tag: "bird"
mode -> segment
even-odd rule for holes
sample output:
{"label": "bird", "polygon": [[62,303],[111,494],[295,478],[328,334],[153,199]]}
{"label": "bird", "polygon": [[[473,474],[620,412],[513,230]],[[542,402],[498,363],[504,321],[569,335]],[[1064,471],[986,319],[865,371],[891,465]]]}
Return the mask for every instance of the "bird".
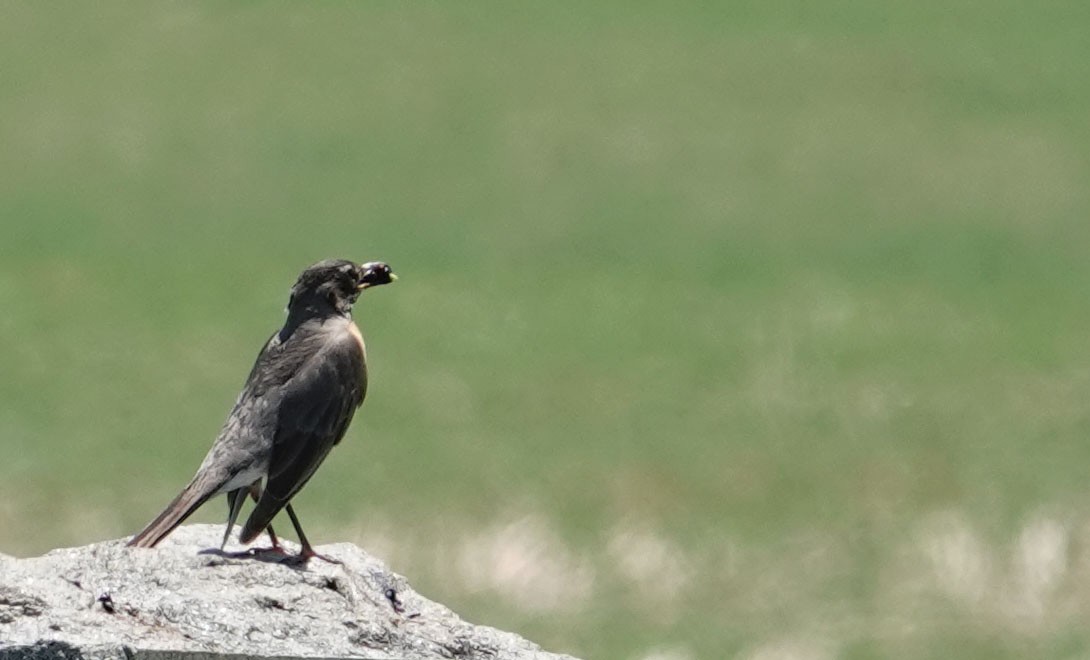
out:
{"label": "bird", "polygon": [[[267,528],[275,551],[289,559],[304,563],[314,557],[334,561],[315,552],[300,525],[290,500],[303,488],[333,447],[340,442],[367,393],[366,342],[352,318],[352,307],[365,289],[393,282],[398,278],[385,262],[358,263],[341,259],[326,259],[304,269],[291,289],[283,326],[272,334],[261,350],[219,434],[190,482],[157,517],[129,541],[127,546],[149,548],[157,545],[208,500],[222,493],[228,496],[228,518],[220,553],[226,545],[247,495],[257,502],[239,534],[239,542],[249,544]],[[283,508],[287,511],[300,541],[301,551],[292,558],[285,555],[270,523]]]}

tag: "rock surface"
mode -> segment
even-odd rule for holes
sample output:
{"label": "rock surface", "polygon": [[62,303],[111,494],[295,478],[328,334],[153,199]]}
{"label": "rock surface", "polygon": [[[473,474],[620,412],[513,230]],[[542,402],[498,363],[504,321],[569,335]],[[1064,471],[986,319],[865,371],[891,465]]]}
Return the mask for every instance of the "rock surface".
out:
{"label": "rock surface", "polygon": [[440,658],[560,660],[571,657],[549,653],[515,634],[466,623],[445,607],[422,597],[381,562],[350,543],[319,547],[318,551],[343,562],[340,566],[314,559],[302,568],[254,558],[237,558],[206,549],[218,548],[223,526],[193,525],[179,528],[156,549],[126,548],[124,539],[52,551],[43,556],[21,560],[0,554],[0,658],[215,658],[247,656],[286,658],[373,658],[377,660]]}

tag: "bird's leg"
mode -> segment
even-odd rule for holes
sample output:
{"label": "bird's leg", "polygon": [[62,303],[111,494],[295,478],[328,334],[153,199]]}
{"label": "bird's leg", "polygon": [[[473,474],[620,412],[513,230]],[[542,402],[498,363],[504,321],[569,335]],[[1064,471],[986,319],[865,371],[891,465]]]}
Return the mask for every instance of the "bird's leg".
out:
{"label": "bird's leg", "polygon": [[316,558],[334,564],[342,564],[343,562],[318,553],[314,550],[302,529],[297,516],[294,511],[290,503],[286,504],[286,510],[291,520],[302,547],[300,553],[292,558],[292,562],[305,563],[312,558]]}
{"label": "bird's leg", "polygon": [[[228,540],[247,493],[257,502],[260,498],[261,493],[260,480],[254,482],[245,488],[238,488],[228,493],[229,517],[220,551],[222,552]],[[252,549],[236,553],[231,553],[230,556],[242,558],[268,554],[287,556],[287,552],[283,549],[270,523],[266,528],[273,546],[269,548]]]}

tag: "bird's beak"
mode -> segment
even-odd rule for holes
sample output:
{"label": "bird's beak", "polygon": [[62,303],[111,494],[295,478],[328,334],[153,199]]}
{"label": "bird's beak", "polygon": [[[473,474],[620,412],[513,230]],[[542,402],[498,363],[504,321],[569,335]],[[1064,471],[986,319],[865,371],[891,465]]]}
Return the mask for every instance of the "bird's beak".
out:
{"label": "bird's beak", "polygon": [[361,290],[374,286],[390,283],[398,279],[389,266],[382,262],[371,262],[360,265],[360,276],[358,285],[358,289]]}

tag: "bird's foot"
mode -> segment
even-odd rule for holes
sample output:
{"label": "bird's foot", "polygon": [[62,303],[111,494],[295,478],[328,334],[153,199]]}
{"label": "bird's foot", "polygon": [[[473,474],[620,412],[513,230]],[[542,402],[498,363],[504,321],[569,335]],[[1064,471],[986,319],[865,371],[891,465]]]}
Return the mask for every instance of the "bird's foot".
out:
{"label": "bird's foot", "polygon": [[249,548],[245,550],[233,552],[227,552],[221,551],[214,553],[223,557],[237,559],[253,559],[266,562],[278,563],[293,556],[278,545],[273,547],[253,548]]}
{"label": "bird's foot", "polygon": [[223,558],[232,559],[256,559],[264,561],[275,561],[288,554],[281,548],[251,548],[239,551],[227,551],[217,548],[210,548],[199,551],[198,554],[207,555],[212,555]]}
{"label": "bird's foot", "polygon": [[343,562],[323,554],[316,552],[309,544],[304,546],[299,554],[285,558],[284,562],[292,565],[296,565],[300,566],[305,565],[312,559],[318,559],[334,565],[342,565]]}
{"label": "bird's foot", "polygon": [[276,562],[277,563],[282,562],[292,557],[281,545],[277,544],[270,547],[255,548],[251,548],[239,554],[247,557],[254,558],[264,561]]}

